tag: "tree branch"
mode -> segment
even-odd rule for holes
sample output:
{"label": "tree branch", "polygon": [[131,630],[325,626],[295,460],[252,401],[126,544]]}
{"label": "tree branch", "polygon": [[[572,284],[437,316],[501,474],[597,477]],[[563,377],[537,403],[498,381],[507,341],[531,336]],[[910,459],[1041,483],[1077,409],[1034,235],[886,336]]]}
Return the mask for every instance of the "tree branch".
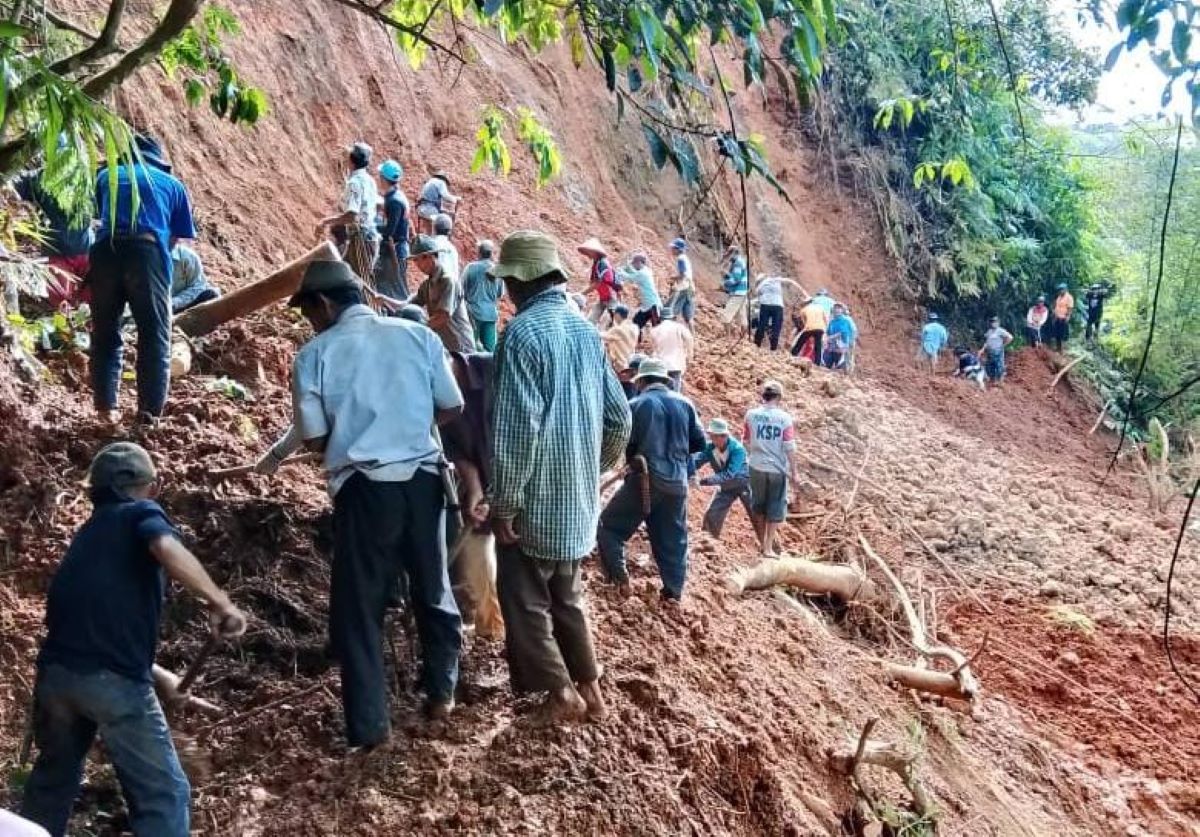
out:
{"label": "tree branch", "polygon": [[45,14],[46,20],[53,26],[58,29],[76,34],[86,39],[91,43],[99,39],[100,35],[89,31],[65,16],[60,15],[49,9],[45,9]]}
{"label": "tree branch", "polygon": [[[182,33],[199,11],[205,0],[173,0],[158,24],[140,43],[122,55],[114,65],[85,81],[81,86],[84,93],[94,98],[100,98],[112,88],[125,80],[142,65],[152,60],[167,43]],[[114,0],[113,6],[123,5],[125,0]]]}
{"label": "tree branch", "polygon": [[400,23],[390,16],[382,11],[382,3],[377,6],[370,5],[359,0],[330,0],[334,3],[355,11],[398,31],[406,34],[436,51],[442,52],[454,58],[462,64],[468,63],[466,58],[452,47],[443,44],[425,35],[424,30],[425,26],[417,28]]}
{"label": "tree branch", "polygon": [[[127,0],[112,0],[102,29],[99,35],[91,35],[76,26],[61,26],[91,39],[91,43],[79,51],[56,62],[49,67],[51,72],[61,75],[65,75],[108,56],[117,50],[117,37],[121,26]],[[60,25],[56,20],[50,21],[56,25]],[[50,19],[50,11],[46,17]]]}

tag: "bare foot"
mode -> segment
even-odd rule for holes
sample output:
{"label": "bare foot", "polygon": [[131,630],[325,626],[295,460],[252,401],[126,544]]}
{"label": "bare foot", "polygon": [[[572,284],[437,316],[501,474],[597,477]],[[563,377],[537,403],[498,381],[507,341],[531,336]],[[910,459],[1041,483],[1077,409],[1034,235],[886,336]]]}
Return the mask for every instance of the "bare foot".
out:
{"label": "bare foot", "polygon": [[602,721],[607,715],[607,709],[597,680],[579,684],[578,692],[586,706],[586,717],[591,721]]}
{"label": "bare foot", "polygon": [[588,714],[588,705],[573,686],[568,686],[551,693],[536,712],[534,719],[535,723],[540,726],[548,726],[580,720]]}

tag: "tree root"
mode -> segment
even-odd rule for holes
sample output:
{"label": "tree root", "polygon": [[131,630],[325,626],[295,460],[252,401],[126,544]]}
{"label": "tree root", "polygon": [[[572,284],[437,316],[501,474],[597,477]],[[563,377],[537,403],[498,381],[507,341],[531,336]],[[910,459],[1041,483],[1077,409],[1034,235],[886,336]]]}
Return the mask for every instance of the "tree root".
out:
{"label": "tree root", "polygon": [[847,565],[831,565],[800,558],[766,559],[753,567],[739,570],[731,574],[727,581],[728,590],[739,595],[749,590],[764,589],[780,585],[798,588],[810,593],[835,595],[844,601],[852,601],[862,596],[870,597],[874,587],[858,568]]}
{"label": "tree root", "polygon": [[890,742],[869,741],[869,726],[861,737],[857,749],[832,750],[827,753],[830,764],[835,770],[853,778],[858,785],[857,772],[861,765],[872,765],[891,770],[899,777],[912,796],[914,812],[921,817],[931,817],[937,810],[916,771],[919,755]]}

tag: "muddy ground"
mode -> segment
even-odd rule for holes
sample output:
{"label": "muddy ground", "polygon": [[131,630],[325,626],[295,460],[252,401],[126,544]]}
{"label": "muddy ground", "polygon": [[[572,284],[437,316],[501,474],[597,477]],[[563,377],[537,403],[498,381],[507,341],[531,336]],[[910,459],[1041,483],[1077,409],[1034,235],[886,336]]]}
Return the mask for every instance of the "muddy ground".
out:
{"label": "muddy ground", "polygon": [[[720,544],[697,533],[686,605],[679,613],[658,606],[651,563],[635,560],[635,597],[613,598],[590,563],[587,584],[613,717],[606,724],[534,729],[508,691],[501,646],[475,641],[466,655],[469,688],[451,726],[431,729],[416,719],[409,645],[397,629],[396,747],[371,757],[348,756],[343,748],[336,676],[324,654],[330,509],[316,468],[285,469],[277,478],[210,479],[208,469],[252,461],[288,422],[286,384],[291,355],[309,332],[280,306],[215,334],[201,346],[196,373],[176,386],[168,418],[158,430],[132,436],[152,449],[164,474],[162,500],[199,556],[253,618],[246,637],[213,659],[199,692],[227,709],[224,719],[181,718],[195,787],[196,831],[206,835],[308,835],[441,833],[822,834],[822,802],[839,817],[854,805],[849,783],[828,765],[827,751],[853,743],[866,720],[878,716],[877,735],[921,753],[920,775],[938,805],[941,834],[1193,834],[1200,814],[1198,709],[1169,670],[1160,640],[1165,572],[1178,514],[1151,520],[1140,484],[1123,470],[1099,486],[1111,439],[1087,434],[1094,417],[1067,383],[1050,392],[1056,359],[1020,352],[1006,388],[981,394],[955,381],[918,372],[907,360],[917,311],[900,293],[867,205],[844,185],[837,192],[781,108],[742,94],[736,106],[746,128],[762,132],[796,207],[756,184],[751,189],[756,264],[829,288],[852,304],[864,336],[858,375],[847,383],[719,335],[714,252],[702,247],[695,257],[705,297],[698,328],[701,349],[687,384],[704,417],[740,418],[764,377],[783,379],[808,461],[799,518],[783,534],[789,551],[859,564],[856,534],[862,532],[921,599],[937,636],[974,653],[984,692],[975,713],[918,700],[883,685],[880,662],[913,659],[899,615],[803,599],[803,612],[767,592],[733,598],[723,586],[727,573],[754,560],[752,530],[736,508]],[[248,33],[235,48],[242,69],[269,89],[275,114],[252,134],[186,109],[177,90],[150,71],[121,92],[123,108],[162,135],[196,198],[204,229],[200,248],[218,281],[233,287],[309,247],[312,223],[336,198],[335,146],[361,136],[405,162],[410,190],[435,166],[466,171],[478,106],[496,97],[538,108],[560,136],[567,166],[562,180],[538,192],[519,156],[512,178],[462,177],[467,206],[457,237],[460,248],[524,225],[545,228],[568,245],[598,231],[620,251],[646,246],[662,274],[683,193],[672,177],[649,170],[635,123],[618,124],[592,79],[572,70],[565,54],[520,58],[480,40],[481,63],[452,86],[453,73],[412,72],[391,60],[383,33],[316,0],[231,3]],[[5,367],[0,375],[0,661],[0,748],[13,754],[20,739],[46,584],[72,532],[88,515],[83,468],[107,435],[90,417],[79,359],[57,358],[57,385],[24,385]],[[1177,570],[1175,652],[1184,669],[1198,670],[1195,541]],[[80,817],[92,834],[120,834],[124,821],[112,772],[99,757],[90,770]],[[168,611],[162,662],[182,668],[203,642],[204,621],[194,604],[176,595]],[[871,768],[866,784],[898,813],[910,799],[894,777]],[[222,374],[244,383],[255,400],[233,401],[206,388]],[[692,532],[698,532],[707,493],[691,497]]]}

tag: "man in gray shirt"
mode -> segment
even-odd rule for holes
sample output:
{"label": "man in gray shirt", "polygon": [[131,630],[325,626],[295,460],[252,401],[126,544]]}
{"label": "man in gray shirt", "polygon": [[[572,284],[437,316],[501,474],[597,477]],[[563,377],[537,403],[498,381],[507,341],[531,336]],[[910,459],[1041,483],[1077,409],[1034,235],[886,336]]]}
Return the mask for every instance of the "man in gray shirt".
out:
{"label": "man in gray shirt", "polygon": [[407,301],[425,307],[429,320],[428,326],[441,338],[448,352],[472,353],[476,350],[473,329],[468,315],[465,297],[457,276],[450,274],[444,267],[437,242],[429,236],[419,235],[413,244],[409,258],[426,278],[417,289],[417,293]]}
{"label": "man in gray shirt", "polygon": [[334,551],[329,613],[331,646],[340,666],[347,739],[351,747],[372,748],[386,742],[391,730],[382,642],[383,614],[401,568],[406,573],[420,641],[427,715],[442,720],[453,710],[461,637],[461,621],[448,578],[444,534],[445,498],[439,468],[442,458],[433,426],[451,422],[462,413],[463,400],[442,345],[428,329],[405,319],[380,317],[362,303],[361,286],[345,262],[312,262],[290,304],[300,309],[318,334],[295,356],[292,380],[295,431],[309,450],[322,452],[334,506]]}

